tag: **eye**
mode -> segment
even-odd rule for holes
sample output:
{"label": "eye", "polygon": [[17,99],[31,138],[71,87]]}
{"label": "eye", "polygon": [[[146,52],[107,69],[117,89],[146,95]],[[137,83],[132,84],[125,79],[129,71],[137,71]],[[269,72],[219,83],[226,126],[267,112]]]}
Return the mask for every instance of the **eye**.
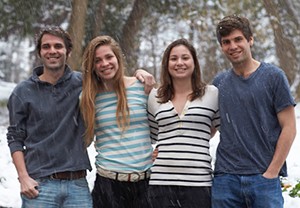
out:
{"label": "eye", "polygon": [[230,41],[228,40],[222,40],[222,43],[221,41],[222,45],[226,45],[230,44]]}
{"label": "eye", "polygon": [[40,47],[43,49],[49,49],[50,48],[49,44],[45,44]]}
{"label": "eye", "polygon": [[55,44],[54,48],[55,46],[55,49],[60,49],[64,48],[64,45],[60,44]]}
{"label": "eye", "polygon": [[190,58],[190,56],[183,56],[182,59],[185,60],[189,60]]}
{"label": "eye", "polygon": [[171,56],[170,58],[169,56],[169,61],[176,61],[177,59],[177,57],[175,56]]}

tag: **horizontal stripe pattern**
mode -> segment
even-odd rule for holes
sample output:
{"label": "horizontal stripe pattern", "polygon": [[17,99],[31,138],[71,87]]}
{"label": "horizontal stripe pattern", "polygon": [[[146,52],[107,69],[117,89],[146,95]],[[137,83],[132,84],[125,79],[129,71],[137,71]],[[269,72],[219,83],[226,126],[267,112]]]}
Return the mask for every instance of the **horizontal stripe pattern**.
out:
{"label": "horizontal stripe pattern", "polygon": [[216,87],[208,85],[205,94],[202,98],[187,102],[182,114],[178,115],[171,101],[163,104],[158,103],[156,96],[157,90],[152,90],[149,97],[148,104],[148,114],[152,143],[156,144],[159,151],[158,155],[151,169],[150,185],[168,185],[191,186],[211,186],[212,179],[211,158],[209,150],[209,143],[211,136],[211,127],[219,127],[220,123],[218,104],[218,91]]}
{"label": "horizontal stripe pattern", "polygon": [[95,116],[95,133],[96,137],[95,146],[97,152],[96,161],[96,166],[109,170],[117,172],[131,173],[132,172],[142,172],[150,168],[152,164],[151,156],[152,154],[152,147],[150,138],[149,125],[147,117],[147,103],[148,97],[144,92],[144,87],[138,80],[135,84],[127,88],[127,100],[130,112],[130,125],[124,132],[118,127],[116,117],[117,97],[114,92],[106,92],[97,94],[95,102],[96,115]]}

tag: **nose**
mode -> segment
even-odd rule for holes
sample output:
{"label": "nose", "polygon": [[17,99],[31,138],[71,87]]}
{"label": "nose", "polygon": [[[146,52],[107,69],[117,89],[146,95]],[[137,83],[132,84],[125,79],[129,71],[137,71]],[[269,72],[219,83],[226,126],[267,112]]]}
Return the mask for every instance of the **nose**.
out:
{"label": "nose", "polygon": [[56,51],[55,47],[51,46],[49,49],[50,54],[51,53],[55,53]]}
{"label": "nose", "polygon": [[231,41],[229,45],[230,50],[231,49],[233,49],[237,48],[237,44],[233,41]]}
{"label": "nose", "polygon": [[108,60],[104,59],[102,60],[102,64],[100,65],[104,66],[108,65],[109,61],[108,63]]}
{"label": "nose", "polygon": [[178,58],[177,61],[177,63],[175,64],[179,65],[183,64],[183,62],[182,58]]}

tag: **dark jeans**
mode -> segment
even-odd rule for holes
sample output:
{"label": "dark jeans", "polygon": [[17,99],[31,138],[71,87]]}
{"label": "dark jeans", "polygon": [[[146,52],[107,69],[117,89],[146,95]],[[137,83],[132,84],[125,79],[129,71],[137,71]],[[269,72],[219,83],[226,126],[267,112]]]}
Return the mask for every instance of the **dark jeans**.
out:
{"label": "dark jeans", "polygon": [[106,178],[101,176],[97,174],[95,182],[93,192],[92,190],[93,206],[95,208],[150,208],[149,203],[147,197],[148,186],[149,180],[143,180],[136,182],[123,182]]}
{"label": "dark jeans", "polygon": [[190,208],[211,208],[211,187],[202,187],[180,186],[165,186],[149,185],[149,197],[150,203],[152,208],[171,208],[175,207]]}

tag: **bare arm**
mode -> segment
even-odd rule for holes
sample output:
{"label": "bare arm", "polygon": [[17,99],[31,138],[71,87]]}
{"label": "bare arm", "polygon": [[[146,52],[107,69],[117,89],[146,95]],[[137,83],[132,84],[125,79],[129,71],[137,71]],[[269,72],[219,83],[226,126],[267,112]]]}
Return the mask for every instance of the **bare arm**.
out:
{"label": "bare arm", "polygon": [[287,157],[296,134],[296,121],[294,108],[293,106],[289,106],[277,114],[278,119],[280,124],[282,128],[282,130],[278,140],[273,158],[268,168],[264,174],[263,175],[264,177],[269,178],[274,178],[278,176],[279,172]]}
{"label": "bare arm", "polygon": [[134,75],[137,79],[143,83],[144,83],[145,91],[145,93],[149,94],[150,92],[154,86],[156,82],[154,77],[152,76],[154,75],[152,75],[146,71],[142,69],[137,69]]}
{"label": "bare arm", "polygon": [[36,187],[38,187],[38,183],[28,175],[28,174],[25,163],[24,156],[23,152],[19,151],[17,151],[12,154],[12,158],[18,174],[19,180],[21,187],[21,193],[28,197],[29,198],[33,198],[37,197],[39,193]]}

